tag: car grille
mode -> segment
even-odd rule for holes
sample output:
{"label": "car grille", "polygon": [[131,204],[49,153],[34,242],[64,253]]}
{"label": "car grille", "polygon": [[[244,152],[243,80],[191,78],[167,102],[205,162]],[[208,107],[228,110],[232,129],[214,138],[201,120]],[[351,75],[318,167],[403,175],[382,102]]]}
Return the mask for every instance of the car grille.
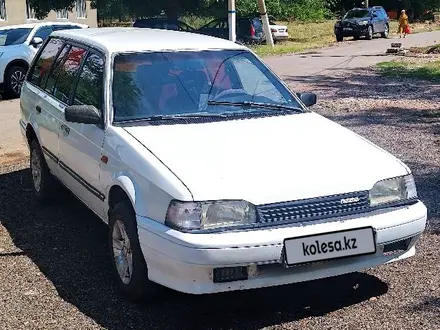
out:
{"label": "car grille", "polygon": [[361,191],[352,193],[342,194],[296,201],[277,203],[256,206],[260,216],[260,223],[281,223],[302,222],[341,216],[367,211],[369,208],[369,191]]}

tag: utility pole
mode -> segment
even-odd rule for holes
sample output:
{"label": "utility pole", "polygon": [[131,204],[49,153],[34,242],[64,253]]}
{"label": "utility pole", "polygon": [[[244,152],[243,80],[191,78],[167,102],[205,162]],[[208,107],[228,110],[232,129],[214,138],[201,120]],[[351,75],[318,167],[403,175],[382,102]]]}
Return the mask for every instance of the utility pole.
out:
{"label": "utility pole", "polygon": [[235,0],[228,0],[228,15],[229,35],[229,40],[233,42],[237,41],[236,40],[236,15],[235,4]]}
{"label": "utility pole", "polygon": [[269,22],[267,13],[266,9],[265,0],[258,0],[259,9],[264,31],[266,38],[266,43],[272,47],[273,49],[274,45],[274,44],[270,28],[269,26]]}
{"label": "utility pole", "polygon": [[369,6],[369,0],[365,0],[365,8],[368,8]]}

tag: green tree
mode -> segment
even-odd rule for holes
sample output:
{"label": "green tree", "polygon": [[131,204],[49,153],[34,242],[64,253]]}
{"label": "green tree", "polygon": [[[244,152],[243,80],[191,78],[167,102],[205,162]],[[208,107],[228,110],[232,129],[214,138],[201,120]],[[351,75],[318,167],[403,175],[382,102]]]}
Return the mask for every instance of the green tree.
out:
{"label": "green tree", "polygon": [[[92,7],[97,8],[106,12],[120,9],[123,14],[134,16],[147,16],[159,14],[163,9],[170,18],[176,18],[183,14],[192,13],[196,13],[209,4],[212,0],[127,0],[92,0]],[[51,10],[72,9],[75,4],[75,0],[30,0],[30,5],[35,9],[37,17],[40,18],[46,17]]]}

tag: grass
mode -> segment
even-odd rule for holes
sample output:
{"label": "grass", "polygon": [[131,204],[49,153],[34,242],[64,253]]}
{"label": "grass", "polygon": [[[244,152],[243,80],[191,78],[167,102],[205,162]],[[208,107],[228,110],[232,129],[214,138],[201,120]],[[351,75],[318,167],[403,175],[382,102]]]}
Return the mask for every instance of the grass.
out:
{"label": "grass", "polygon": [[415,63],[411,62],[399,61],[391,61],[378,63],[377,67],[380,73],[387,76],[411,78],[430,81],[435,82],[440,82],[440,60],[436,60],[438,61],[428,62],[424,61]]}
{"label": "grass", "polygon": [[276,22],[279,24],[283,24],[288,26],[289,36],[290,36],[289,40],[275,44],[274,49],[267,45],[261,45],[252,47],[255,52],[260,56],[275,55],[279,55],[303,51],[310,49],[322,47],[334,43],[335,39],[333,32],[334,20],[314,23],[304,22]]}
{"label": "grass", "polygon": [[[319,48],[336,43],[333,29],[335,21],[332,20],[321,22],[276,22],[288,26],[290,37],[288,41],[276,44],[274,48],[266,45],[261,45],[252,47],[259,56],[278,55],[305,51],[307,50]],[[436,30],[440,30],[440,25],[435,24],[413,23],[411,27],[413,33],[427,32]],[[391,21],[390,26],[390,35],[392,36],[397,34],[398,28],[398,21]]]}

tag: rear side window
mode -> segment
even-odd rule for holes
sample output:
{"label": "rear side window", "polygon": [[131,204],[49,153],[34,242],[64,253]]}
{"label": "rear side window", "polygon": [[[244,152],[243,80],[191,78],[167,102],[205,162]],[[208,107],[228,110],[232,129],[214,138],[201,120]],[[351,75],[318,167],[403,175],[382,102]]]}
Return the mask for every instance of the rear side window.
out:
{"label": "rear side window", "polygon": [[44,89],[48,92],[52,94],[54,86],[56,79],[57,78],[61,68],[61,64],[62,64],[64,60],[66,55],[70,49],[71,45],[65,44],[61,51],[56,59],[51,71],[43,80],[41,84],[41,87],[45,86]]}
{"label": "rear side window", "polygon": [[34,66],[28,80],[35,85],[40,87],[43,81],[44,82],[59,51],[63,45],[63,41],[56,38],[52,38],[46,45],[35,62]]}
{"label": "rear side window", "polygon": [[77,85],[73,101],[73,104],[80,105],[94,105],[98,110],[102,111],[103,107],[103,90],[104,68],[105,59],[102,56],[94,52],[90,52],[86,60],[80,75]]}
{"label": "rear side window", "polygon": [[57,78],[55,84],[53,91],[53,95],[63,103],[68,104],[71,91],[80,68],[83,60],[87,52],[87,50],[83,48],[75,46],[72,46],[69,51],[64,62],[61,67]]}

